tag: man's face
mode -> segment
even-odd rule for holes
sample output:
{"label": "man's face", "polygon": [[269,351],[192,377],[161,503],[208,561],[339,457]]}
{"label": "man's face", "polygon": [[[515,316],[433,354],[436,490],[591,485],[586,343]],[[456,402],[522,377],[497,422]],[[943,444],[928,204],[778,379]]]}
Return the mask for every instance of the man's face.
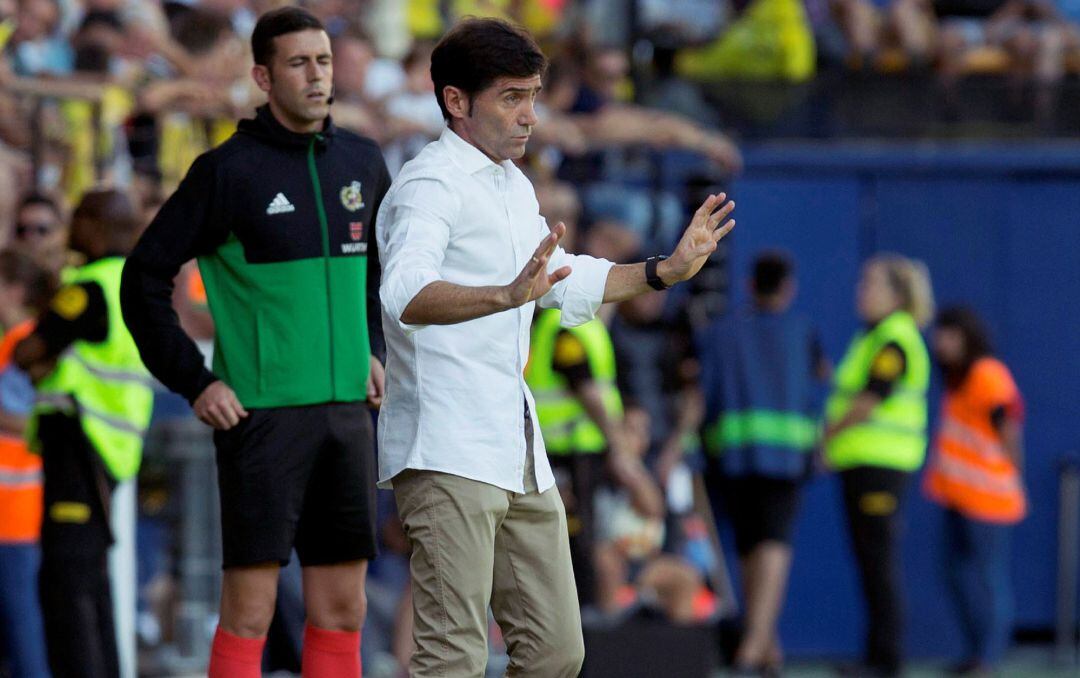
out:
{"label": "man's face", "polygon": [[26,254],[48,268],[58,270],[64,257],[67,246],[67,232],[59,217],[46,205],[32,204],[21,209],[17,216],[13,244],[14,248]]}
{"label": "man's face", "polygon": [[17,27],[14,38],[16,42],[37,40],[50,34],[54,29],[59,20],[60,15],[58,5],[52,0],[24,0],[20,3],[17,18]]}
{"label": "man's face", "polygon": [[332,56],[329,38],[323,30],[310,29],[274,37],[274,52],[269,64],[265,66],[255,65],[253,75],[260,88],[268,94],[272,109],[280,122],[293,131],[300,132],[318,131],[328,114],[333,75]]}
{"label": "man's face", "polygon": [[496,162],[521,158],[524,154],[528,139],[537,121],[534,105],[536,96],[541,88],[541,78],[538,74],[527,78],[502,77],[467,101],[460,118],[455,112],[454,117],[464,134],[465,138]]}

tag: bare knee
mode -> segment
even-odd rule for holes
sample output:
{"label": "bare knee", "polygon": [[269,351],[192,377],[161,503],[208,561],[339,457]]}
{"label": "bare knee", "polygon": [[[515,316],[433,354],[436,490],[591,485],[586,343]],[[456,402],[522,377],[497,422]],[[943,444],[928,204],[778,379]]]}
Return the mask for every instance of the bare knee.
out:
{"label": "bare knee", "polygon": [[258,637],[265,636],[272,620],[276,601],[278,570],[277,565],[259,567],[231,568],[225,571],[222,588],[220,626],[230,633],[244,637]]}
{"label": "bare knee", "polygon": [[312,625],[323,629],[341,631],[356,631],[361,629],[366,615],[367,600],[364,588],[366,569],[366,564],[347,564],[311,567],[304,568],[304,596],[308,622]]}

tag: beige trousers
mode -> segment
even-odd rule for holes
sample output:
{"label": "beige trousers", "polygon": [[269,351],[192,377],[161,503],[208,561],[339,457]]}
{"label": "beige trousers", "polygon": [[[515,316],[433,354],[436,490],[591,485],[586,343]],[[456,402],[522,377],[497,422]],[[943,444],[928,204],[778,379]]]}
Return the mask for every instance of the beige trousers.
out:
{"label": "beige trousers", "polygon": [[[394,490],[400,518],[412,546],[411,563],[415,649],[408,672],[411,677],[482,678],[488,659],[487,611],[489,606],[504,635],[510,660],[506,675],[545,678],[572,678],[578,675],[584,658],[580,615],[570,556],[565,510],[556,487],[537,493],[534,481],[527,494],[517,494],[480,482],[440,472],[409,470],[394,477]],[[534,478],[530,462],[525,472]]]}

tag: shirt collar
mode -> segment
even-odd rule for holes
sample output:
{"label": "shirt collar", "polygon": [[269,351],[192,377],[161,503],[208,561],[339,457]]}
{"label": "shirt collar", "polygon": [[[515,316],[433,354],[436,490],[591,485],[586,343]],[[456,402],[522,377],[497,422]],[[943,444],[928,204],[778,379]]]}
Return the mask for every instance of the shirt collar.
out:
{"label": "shirt collar", "polygon": [[484,169],[498,167],[507,170],[513,165],[512,161],[506,160],[500,163],[496,163],[479,149],[459,136],[447,126],[440,136],[440,141],[448,150],[453,160],[469,174],[473,174]]}

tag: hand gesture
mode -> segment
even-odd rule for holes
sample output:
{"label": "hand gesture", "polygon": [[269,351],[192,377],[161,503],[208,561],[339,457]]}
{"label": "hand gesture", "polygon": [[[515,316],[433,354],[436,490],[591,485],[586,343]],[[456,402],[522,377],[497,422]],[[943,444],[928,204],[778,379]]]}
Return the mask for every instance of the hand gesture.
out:
{"label": "hand gesture", "polygon": [[507,301],[510,308],[519,307],[544,295],[557,283],[567,277],[571,272],[571,268],[564,265],[549,275],[547,272],[547,264],[559,241],[566,231],[565,225],[560,221],[541,242],[531,258],[518,275],[505,289],[507,294]]}
{"label": "hand gesture", "polygon": [[248,416],[248,412],[243,408],[232,389],[222,381],[215,381],[205,388],[195,401],[193,406],[196,416],[205,423],[219,430],[227,430],[239,423],[240,419]]}
{"label": "hand gesture", "polygon": [[732,218],[721,225],[722,220],[734,209],[735,203],[731,201],[724,202],[727,194],[721,193],[717,195],[710,195],[698,209],[669,259],[660,263],[666,270],[658,272],[666,283],[671,284],[691,279],[702,267],[707,259],[716,249],[718,242],[734,228],[735,222]]}

